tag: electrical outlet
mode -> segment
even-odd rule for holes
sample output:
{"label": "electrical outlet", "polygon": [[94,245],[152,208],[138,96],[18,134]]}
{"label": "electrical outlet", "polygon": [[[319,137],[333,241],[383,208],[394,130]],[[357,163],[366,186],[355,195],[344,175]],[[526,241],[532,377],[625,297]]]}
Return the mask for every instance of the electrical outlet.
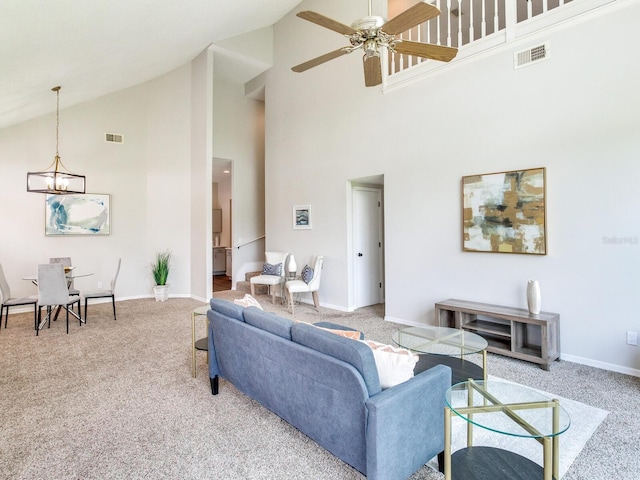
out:
{"label": "electrical outlet", "polygon": [[102,282],[98,282],[97,284],[97,288],[100,289],[104,288],[103,287],[103,286]]}
{"label": "electrical outlet", "polygon": [[634,331],[627,331],[627,344],[637,346],[638,338],[638,333]]}

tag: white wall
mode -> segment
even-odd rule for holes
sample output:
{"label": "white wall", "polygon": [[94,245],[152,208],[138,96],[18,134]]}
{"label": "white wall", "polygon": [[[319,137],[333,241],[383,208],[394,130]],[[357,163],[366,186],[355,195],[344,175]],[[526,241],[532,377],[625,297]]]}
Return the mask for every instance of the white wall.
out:
{"label": "white wall", "polygon": [[[379,88],[364,88],[361,55],[357,52],[296,75],[289,67],[341,46],[339,35],[289,15],[275,26],[275,65],[268,73],[266,113],[266,218],[269,242],[294,253],[299,264],[314,254],[325,254],[321,303],[348,309],[347,261],[347,180],[354,178],[385,174],[386,317],[399,322],[433,323],[434,303],[450,297],[524,307],[526,279],[535,278],[541,283],[543,310],[561,313],[561,348],[565,358],[637,374],[640,368],[639,348],[624,344],[626,330],[640,331],[640,318],[635,308],[640,282],[640,216],[636,213],[640,202],[639,124],[640,98],[637,94],[640,66],[633,60],[640,35],[635,25],[640,17],[638,2],[616,2],[626,8],[602,8],[597,16],[566,23],[563,29],[523,39],[518,43],[446,68],[439,74],[384,95]],[[538,256],[461,252],[461,176],[534,167],[547,168],[548,255]],[[551,59],[514,72],[512,52],[547,40],[551,42]],[[345,22],[358,16],[349,5],[335,1],[305,1],[299,9],[311,9]],[[298,204],[312,204],[313,230],[291,230],[291,206]],[[631,239],[626,243],[607,243],[607,238]]]}
{"label": "white wall", "polygon": [[[80,290],[95,289],[100,281],[106,286],[114,273],[116,259],[122,256],[123,262],[116,292],[118,299],[150,295],[153,282],[149,267],[156,251],[170,249],[174,254],[173,267],[169,279],[172,295],[191,294],[191,135],[191,66],[186,65],[155,80],[69,108],[64,108],[64,85],[61,91],[60,134],[60,153],[63,161],[70,170],[87,176],[87,193],[111,194],[111,236],[44,237],[44,195],[25,192],[26,171],[45,169],[55,154],[55,114],[44,116],[0,131],[0,174],[4,185],[0,192],[0,203],[4,205],[0,220],[0,259],[15,296],[37,294],[35,287],[20,278],[36,272],[38,263],[47,263],[50,256],[70,256],[80,272],[94,272],[93,276],[77,280],[75,284]],[[125,142],[122,146],[104,143],[104,132],[124,134]]]}
{"label": "white wall", "polygon": [[211,298],[213,286],[211,273],[213,256],[211,247],[212,243],[212,192],[211,183],[213,167],[212,162],[212,128],[213,120],[212,105],[213,83],[213,52],[207,49],[192,61],[191,110],[191,186],[190,190],[191,212],[190,224],[191,254],[190,262],[191,270],[191,294],[205,301]]}
{"label": "white wall", "polygon": [[[265,233],[264,204],[264,103],[244,96],[244,85],[222,78],[214,78],[213,124],[213,147],[214,157],[233,160],[231,195],[233,202],[233,230],[229,245],[235,247],[239,244],[258,238]],[[240,248],[233,248],[233,257],[234,283],[239,280],[244,280],[244,272],[254,270],[256,259],[263,260],[265,245],[264,241],[258,241]]]}

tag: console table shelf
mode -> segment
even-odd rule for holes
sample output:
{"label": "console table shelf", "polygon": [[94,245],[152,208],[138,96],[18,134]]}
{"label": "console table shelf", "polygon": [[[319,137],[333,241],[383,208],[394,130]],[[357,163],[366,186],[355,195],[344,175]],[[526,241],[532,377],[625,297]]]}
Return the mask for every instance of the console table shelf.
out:
{"label": "console table shelf", "polygon": [[559,313],[543,312],[537,315],[532,315],[525,309],[453,299],[435,303],[436,319],[437,324],[442,327],[459,328],[475,333],[485,338],[488,343],[487,351],[540,364],[545,370],[549,370],[549,364],[560,357]]}

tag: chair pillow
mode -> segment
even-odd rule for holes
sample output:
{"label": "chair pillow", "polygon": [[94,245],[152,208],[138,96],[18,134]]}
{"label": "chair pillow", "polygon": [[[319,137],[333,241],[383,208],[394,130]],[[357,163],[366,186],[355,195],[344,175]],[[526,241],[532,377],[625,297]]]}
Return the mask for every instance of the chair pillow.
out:
{"label": "chair pillow", "polygon": [[314,270],[306,264],[302,270],[301,275],[302,280],[307,284],[313,279]]}
{"label": "chair pillow", "polygon": [[280,263],[273,265],[268,263],[264,263],[262,271],[262,275],[268,275],[281,276],[282,272],[282,263]]}
{"label": "chair pillow", "polygon": [[419,357],[410,351],[406,349],[396,347],[369,340],[363,340],[362,342],[368,345],[372,350],[380,381],[380,385],[382,389],[389,388],[406,381],[414,376],[414,369]]}

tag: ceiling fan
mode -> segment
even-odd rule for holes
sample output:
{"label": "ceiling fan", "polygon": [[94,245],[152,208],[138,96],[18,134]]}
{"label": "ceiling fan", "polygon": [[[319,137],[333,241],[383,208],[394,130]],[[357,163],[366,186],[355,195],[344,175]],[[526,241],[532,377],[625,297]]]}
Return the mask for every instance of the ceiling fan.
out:
{"label": "ceiling fan", "polygon": [[424,58],[447,62],[453,59],[457,53],[457,48],[404,40],[395,37],[408,30],[437,16],[442,12],[434,5],[421,1],[388,21],[379,16],[371,16],[371,0],[369,0],[368,16],[357,20],[348,26],[313,11],[302,11],[297,14],[298,17],[334,31],[343,35],[349,39],[351,45],[333,51],[293,67],[293,72],[302,72],[336,58],[362,48],[364,52],[363,60],[365,84],[368,88],[382,83],[382,74],[380,54],[381,46],[395,53],[417,56]]}

